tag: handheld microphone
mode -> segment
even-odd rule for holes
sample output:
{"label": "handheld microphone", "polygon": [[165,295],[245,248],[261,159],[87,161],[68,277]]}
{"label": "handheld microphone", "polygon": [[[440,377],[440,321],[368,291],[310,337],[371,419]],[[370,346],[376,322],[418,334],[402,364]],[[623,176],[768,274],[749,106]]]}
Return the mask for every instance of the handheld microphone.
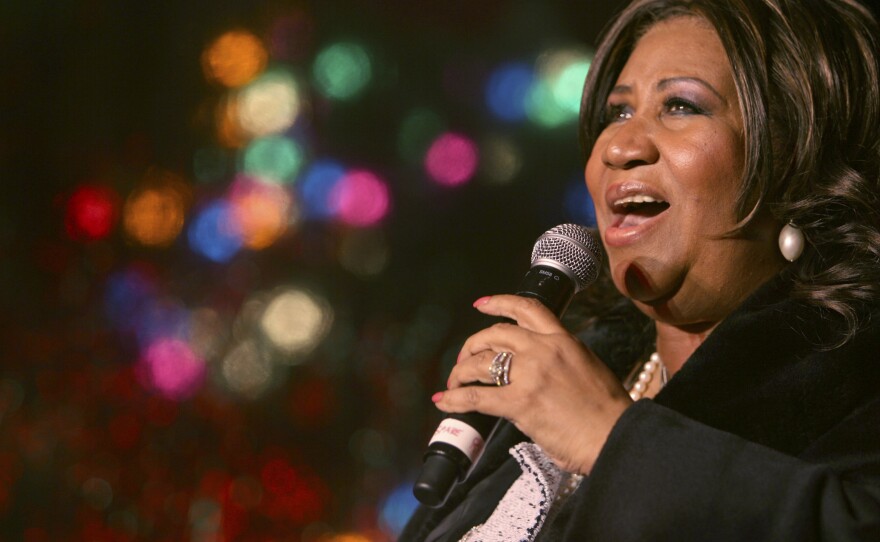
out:
{"label": "handheld microphone", "polygon": [[[562,224],[549,230],[539,237],[533,248],[530,269],[521,282],[516,294],[537,299],[559,317],[563,315],[574,295],[597,278],[602,257],[601,247],[587,228],[573,224]],[[440,424],[430,440],[420,475],[415,484],[413,492],[417,499],[427,506],[436,507],[444,503],[456,482],[464,480],[479,458],[488,440],[500,433],[503,426],[510,424],[505,420],[478,413],[449,414]]]}

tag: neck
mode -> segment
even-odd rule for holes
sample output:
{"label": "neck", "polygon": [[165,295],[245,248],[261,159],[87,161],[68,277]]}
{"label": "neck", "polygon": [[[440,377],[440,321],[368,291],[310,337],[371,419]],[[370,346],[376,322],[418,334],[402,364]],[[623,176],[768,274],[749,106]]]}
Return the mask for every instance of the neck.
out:
{"label": "neck", "polygon": [[674,375],[684,364],[693,353],[708,336],[717,324],[687,327],[674,326],[659,321],[655,323],[656,333],[656,350],[660,356],[670,376]]}

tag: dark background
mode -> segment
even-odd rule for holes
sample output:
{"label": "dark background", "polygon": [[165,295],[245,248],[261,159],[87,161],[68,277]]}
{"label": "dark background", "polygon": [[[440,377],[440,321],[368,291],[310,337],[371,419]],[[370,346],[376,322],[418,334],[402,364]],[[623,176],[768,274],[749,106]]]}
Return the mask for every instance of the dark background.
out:
{"label": "dark background", "polygon": [[[0,539],[16,540],[389,540],[414,504],[409,492],[426,441],[439,418],[428,398],[443,385],[459,343],[482,322],[469,304],[482,295],[510,291],[527,269],[529,251],[538,234],[557,224],[582,218],[565,196],[579,182],[583,165],[574,122],[550,128],[492,118],[481,97],[487,71],[506,61],[534,61],[543,51],[560,46],[589,46],[620,2],[339,0],[307,2],[285,0],[152,2],[91,0],[13,1],[0,4],[0,456]],[[202,110],[220,91],[205,78],[199,60],[208,43],[235,27],[264,37],[275,19],[291,12],[305,13],[312,23],[303,54],[289,62],[306,74],[319,49],[341,38],[361,41],[375,53],[377,74],[367,92],[346,104],[314,98],[308,116],[312,156],[329,156],[382,173],[391,188],[395,203],[388,218],[368,230],[385,238],[389,261],[380,274],[364,277],[345,270],[333,254],[352,230],[333,223],[307,220],[264,251],[244,251],[222,264],[194,256],[183,239],[164,249],[146,249],[128,241],[118,227],[98,241],[72,237],[65,226],[66,206],[77,187],[91,182],[111,187],[122,199],[151,167],[174,172],[191,183],[196,203],[217,191],[194,181],[193,155],[213,139]],[[175,401],[141,385],[134,365],[139,354],[130,335],[120,331],[104,306],[109,277],[132,266],[149,269],[165,295],[186,307],[215,304],[236,315],[254,293],[301,281],[318,288],[336,312],[331,331],[309,358],[281,373],[270,390],[255,398],[236,397],[207,381],[196,395]],[[426,181],[425,172],[401,159],[396,146],[402,119],[416,106],[440,112],[447,128],[476,137],[502,134],[519,147],[522,169],[509,184],[491,184],[479,175],[463,186],[443,189]]]}

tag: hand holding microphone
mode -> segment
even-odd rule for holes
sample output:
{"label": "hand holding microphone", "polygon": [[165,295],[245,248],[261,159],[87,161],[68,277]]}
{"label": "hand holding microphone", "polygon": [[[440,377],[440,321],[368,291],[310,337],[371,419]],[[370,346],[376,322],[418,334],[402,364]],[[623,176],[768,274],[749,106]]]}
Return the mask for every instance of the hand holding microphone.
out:
{"label": "hand holding microphone", "polygon": [[[429,447],[422,473],[413,491],[422,503],[433,506],[442,504],[452,485],[465,476],[484,445],[485,431],[494,427],[497,417],[510,421],[545,449],[563,468],[579,472],[591,466],[589,456],[599,452],[604,436],[598,446],[577,434],[587,424],[610,428],[630,401],[619,382],[580,342],[563,328],[559,320],[575,293],[596,278],[601,257],[598,244],[586,229],[575,225],[563,225],[552,229],[540,237],[533,251],[532,266],[516,295],[502,295],[481,299],[475,306],[484,313],[512,320],[518,324],[498,324],[475,334],[463,345],[461,358],[450,376],[450,390],[434,397],[439,409],[453,414],[442,422]],[[595,390],[600,397],[613,396],[614,406],[601,413],[605,419],[592,421],[587,412],[596,409],[595,400],[589,396]],[[487,384],[491,387],[469,386],[476,382]],[[506,378],[510,385],[497,388]],[[587,414],[587,420],[578,419]]]}

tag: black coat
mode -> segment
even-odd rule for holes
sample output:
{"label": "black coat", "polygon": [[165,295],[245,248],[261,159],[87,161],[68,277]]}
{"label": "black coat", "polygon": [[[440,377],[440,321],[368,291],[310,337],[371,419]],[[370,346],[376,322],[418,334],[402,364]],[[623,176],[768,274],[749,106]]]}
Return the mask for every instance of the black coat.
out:
{"label": "black coat", "polygon": [[[821,311],[790,299],[783,279],[778,278],[763,287],[718,326],[654,400],[641,400],[626,411],[614,428],[591,473],[551,523],[543,527],[538,540],[605,541],[739,541],[880,540],[880,310],[865,310],[866,327],[842,347],[831,349],[818,346],[832,339]],[[458,486],[443,508],[418,508],[398,541],[456,541],[472,526],[484,522],[521,470],[507,452],[508,444],[494,446],[491,442],[470,478]],[[602,351],[601,340],[593,349]]]}

